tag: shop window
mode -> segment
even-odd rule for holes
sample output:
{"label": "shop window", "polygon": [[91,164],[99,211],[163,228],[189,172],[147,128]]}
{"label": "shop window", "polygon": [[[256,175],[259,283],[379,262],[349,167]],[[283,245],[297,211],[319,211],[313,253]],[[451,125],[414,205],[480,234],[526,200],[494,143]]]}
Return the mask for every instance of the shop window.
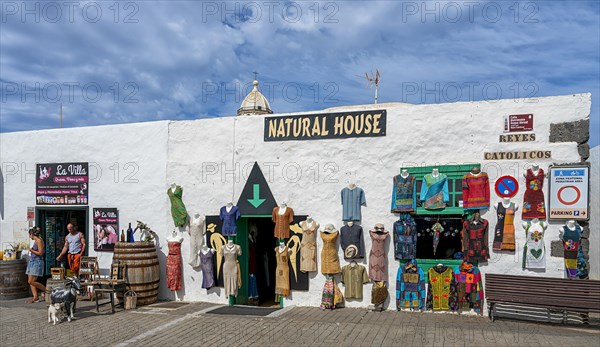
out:
{"label": "shop window", "polygon": [[[453,217],[447,216],[438,218],[430,216],[415,216],[415,221],[417,225],[417,259],[457,259],[462,248],[462,240],[461,236],[462,224],[462,217]],[[439,240],[434,252],[434,246],[435,230],[434,225],[438,223],[444,228],[439,234]]]}

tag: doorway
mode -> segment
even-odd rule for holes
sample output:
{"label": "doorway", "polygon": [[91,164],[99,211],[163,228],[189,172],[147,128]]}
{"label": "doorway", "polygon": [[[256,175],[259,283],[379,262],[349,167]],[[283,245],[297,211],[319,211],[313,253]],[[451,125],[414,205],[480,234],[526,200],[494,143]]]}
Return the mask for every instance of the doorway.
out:
{"label": "doorway", "polygon": [[[279,306],[279,302],[275,302],[275,281],[276,259],[274,250],[277,245],[277,240],[273,235],[275,225],[270,218],[259,218],[253,217],[247,219],[248,231],[248,281],[249,285],[248,292],[248,304],[266,307]],[[253,298],[253,291],[250,285],[254,279],[250,278],[251,274],[255,276],[258,298]]]}
{"label": "doorway", "polygon": [[63,267],[68,268],[65,256],[60,262],[55,260],[62,250],[67,232],[66,230],[67,224],[71,223],[76,227],[78,231],[82,232],[86,240],[86,245],[85,254],[88,255],[88,240],[89,236],[87,232],[88,218],[88,207],[73,207],[69,208],[36,208],[36,225],[40,227],[43,240],[45,244],[45,275],[48,276],[51,268],[65,266]]}

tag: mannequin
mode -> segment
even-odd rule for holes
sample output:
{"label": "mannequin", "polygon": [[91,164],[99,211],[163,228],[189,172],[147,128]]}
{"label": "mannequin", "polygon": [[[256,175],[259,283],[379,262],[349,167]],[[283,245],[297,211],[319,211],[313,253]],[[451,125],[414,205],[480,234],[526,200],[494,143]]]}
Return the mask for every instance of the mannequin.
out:
{"label": "mannequin", "polygon": [[[540,171],[540,167],[539,164],[535,163],[533,163],[531,167],[531,170],[535,177],[536,176],[537,176]],[[524,171],[526,172],[522,175],[525,177],[527,177],[527,171]],[[545,178],[545,173],[544,176]]]}
{"label": "mannequin", "polygon": [[197,255],[201,260],[201,268],[203,275],[202,283],[201,288],[207,289],[211,288],[215,286],[215,279],[213,267],[213,257],[215,250],[209,247],[204,243],[201,248]]}
{"label": "mannequin", "polygon": [[[509,207],[511,202],[511,198],[503,198],[498,202],[500,203],[506,208],[508,208]],[[515,211],[518,210],[518,204],[516,203],[514,203],[514,207]],[[498,209],[498,205],[493,206],[496,210]],[[537,218],[533,219],[539,221],[539,219]]]}
{"label": "mannequin", "polygon": [[518,208],[517,203],[511,202],[511,198],[505,197],[494,206],[497,212],[497,223],[495,228],[493,246],[493,250],[498,251],[513,251],[516,249],[514,219]]}
{"label": "mannequin", "polygon": [[582,247],[582,228],[577,224],[575,220],[568,220],[562,228],[559,237],[562,239],[564,248],[564,261],[567,278],[573,279],[576,278],[586,278],[588,275],[588,267]]}
{"label": "mannequin", "polygon": [[272,214],[272,220],[275,224],[274,233],[274,237],[280,239],[286,239],[290,237],[290,224],[293,223],[294,217],[294,212],[292,208],[287,206],[287,202],[283,201],[277,206],[273,209]]}
{"label": "mannequin", "polygon": [[287,209],[287,205],[286,202],[283,202],[278,205],[279,207],[278,214],[283,215],[284,215]]}
{"label": "mannequin", "polygon": [[176,183],[172,183],[170,186],[171,192],[174,193],[176,189],[177,185]]}
{"label": "mannequin", "polygon": [[231,202],[227,202],[226,205],[226,211],[229,213],[233,207],[233,203]]}
{"label": "mannequin", "polygon": [[332,224],[327,224],[324,228],[320,235],[323,242],[323,245],[321,251],[321,273],[325,275],[332,275],[337,274],[341,272],[341,268],[339,260],[338,251],[338,244],[337,244],[339,233]]}
{"label": "mannequin", "polygon": [[[175,183],[172,183],[167,190],[167,194],[169,198],[171,210],[171,215],[175,226],[181,228],[185,227],[188,222],[189,224],[189,217],[185,205],[183,201],[183,188]],[[182,229],[179,230],[183,231]]]}
{"label": "mannequin", "polygon": [[211,248],[208,248],[206,244],[203,244],[200,251],[199,250],[198,255],[203,254],[205,255],[209,253],[210,252],[214,254],[215,252],[215,250]]}
{"label": "mannequin", "polygon": [[472,175],[478,176],[481,172],[480,168],[476,167],[473,167],[470,171]]}
{"label": "mannequin", "polygon": [[201,249],[205,242],[204,243],[206,229],[205,228],[205,217],[199,213],[195,213],[188,226],[188,233],[190,236],[190,258],[188,262],[192,267],[197,267],[201,265],[200,259],[197,255],[199,250]]}
{"label": "mannequin", "polygon": [[533,163],[531,168],[527,169],[524,173],[525,181],[525,192],[523,198],[522,219],[529,219],[538,218],[542,220],[546,220],[546,208],[543,187],[546,175],[544,171],[537,163]]}
{"label": "mannequin", "polygon": [[340,245],[344,254],[344,258],[348,259],[345,253],[347,248],[352,245],[357,247],[357,254],[354,256],[359,259],[364,258],[364,247],[363,230],[361,226],[357,224],[352,221],[347,221],[345,226],[340,228]]}
{"label": "mannequin", "polygon": [[440,173],[438,168],[433,168],[432,173],[424,176],[420,194],[420,199],[423,203],[424,209],[433,210],[442,209],[446,207],[446,203],[450,201],[448,185],[448,179],[446,174]]}
{"label": "mannequin", "polygon": [[183,242],[183,237],[174,229],[171,234],[169,239],[166,241],[170,242],[174,242],[181,243]]}
{"label": "mannequin", "polygon": [[350,182],[348,186],[348,188],[352,190],[353,188],[354,190],[357,186],[354,182]]}
{"label": "mannequin", "polygon": [[576,222],[573,220],[568,220],[566,223],[567,227],[571,230],[575,230],[576,226]]}
{"label": "mannequin", "polygon": [[314,222],[313,218],[309,215],[310,216],[307,216],[306,221],[306,225],[309,229],[310,228],[312,227]]}
{"label": "mannequin", "polygon": [[438,168],[434,168],[432,171],[432,176],[434,177],[438,177],[439,175],[439,170]]}
{"label": "mannequin", "polygon": [[291,250],[288,248],[283,240],[279,240],[279,246],[275,248],[276,267],[275,274],[276,281],[275,288],[275,301],[276,303],[280,302],[280,297],[286,297],[290,295],[290,283],[289,268],[290,256]]}
{"label": "mannequin", "polygon": [[401,177],[403,178],[407,178],[409,175],[408,170],[404,169],[401,172]]}
{"label": "mannequin", "polygon": [[302,237],[300,251],[300,271],[307,272],[317,271],[317,245],[316,238],[318,233],[319,225],[311,216],[307,216],[306,220],[300,223],[300,227],[302,228]]}
{"label": "mannequin", "polygon": [[330,234],[336,231],[334,226],[331,224],[327,224],[329,225],[326,225],[323,231],[325,233]]}
{"label": "mannequin", "polygon": [[[168,251],[166,271],[167,282],[167,286],[171,291],[176,292],[181,289],[182,279],[182,268],[181,249],[181,245],[183,238],[177,231],[173,230],[168,240]],[[178,301],[180,300],[177,295],[177,293],[175,293],[175,300]]]}
{"label": "mannequin", "polygon": [[353,268],[357,266],[357,263],[354,259],[350,261],[350,266]]}
{"label": "mannequin", "polygon": [[[279,253],[283,253],[286,247],[286,245],[284,241],[282,240],[280,241],[279,242],[278,251]],[[288,254],[292,252],[288,247]]]}
{"label": "mannequin", "polygon": [[221,232],[223,236],[234,236],[237,234],[237,230],[236,221],[240,218],[241,214],[237,206],[236,206],[231,202],[227,202],[225,206],[221,207],[220,211],[219,216],[223,224]]}
{"label": "mannequin", "polygon": [[230,295],[236,297],[238,293],[238,272],[237,257],[242,255],[241,248],[239,245],[234,244],[233,239],[230,238],[225,245],[222,246],[222,254],[225,260],[223,264],[223,275],[224,281],[225,295],[228,299]]}

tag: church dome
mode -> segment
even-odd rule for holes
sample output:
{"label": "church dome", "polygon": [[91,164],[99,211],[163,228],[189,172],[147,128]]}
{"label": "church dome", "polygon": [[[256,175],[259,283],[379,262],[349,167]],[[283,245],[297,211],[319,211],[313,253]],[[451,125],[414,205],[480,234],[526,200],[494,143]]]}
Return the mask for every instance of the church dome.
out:
{"label": "church dome", "polygon": [[246,96],[237,112],[237,116],[251,115],[272,114],[273,112],[270,108],[269,102],[265,96],[260,92],[258,88],[259,82],[255,79],[253,82],[253,88],[251,92]]}

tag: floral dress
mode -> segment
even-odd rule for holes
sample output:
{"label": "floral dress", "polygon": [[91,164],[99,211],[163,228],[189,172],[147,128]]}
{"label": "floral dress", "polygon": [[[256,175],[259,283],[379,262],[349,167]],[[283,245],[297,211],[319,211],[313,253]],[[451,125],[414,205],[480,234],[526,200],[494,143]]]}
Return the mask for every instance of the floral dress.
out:
{"label": "floral dress", "polygon": [[181,289],[182,275],[181,243],[179,242],[172,241],[168,242],[168,246],[169,252],[167,258],[167,266],[166,270],[167,280],[167,287],[172,291],[176,291]]}
{"label": "floral dress", "polygon": [[533,224],[531,221],[526,223],[525,229],[526,233],[526,241],[524,246],[523,259],[523,269],[527,268],[530,269],[544,269],[546,266],[545,255],[544,232],[547,227],[547,223],[541,221]]}
{"label": "floral dress", "polygon": [[524,196],[524,200],[522,214],[522,219],[532,219],[537,218],[542,219],[546,219],[546,212],[544,200],[543,185],[545,175],[544,174],[544,170],[540,168],[536,176],[531,169],[527,169],[526,178],[526,190]]}
{"label": "floral dress", "polygon": [[174,192],[170,187],[167,191],[170,200],[171,206],[171,212],[174,223],[176,227],[183,227],[186,223],[188,216],[186,208],[182,200],[183,190],[181,186],[176,186]]}

